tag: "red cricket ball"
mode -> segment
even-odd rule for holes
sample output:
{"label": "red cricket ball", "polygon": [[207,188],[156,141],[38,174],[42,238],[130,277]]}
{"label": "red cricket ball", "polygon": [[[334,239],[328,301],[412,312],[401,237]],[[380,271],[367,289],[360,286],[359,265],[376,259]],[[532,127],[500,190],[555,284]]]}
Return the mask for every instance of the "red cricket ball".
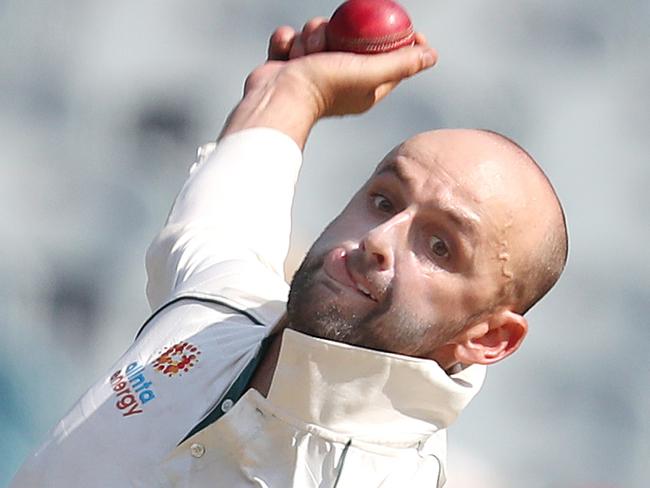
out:
{"label": "red cricket ball", "polygon": [[371,54],[387,52],[414,44],[415,36],[410,18],[402,6],[391,0],[348,0],[338,7],[332,16],[326,28],[326,34],[328,50],[351,52],[362,54]]}

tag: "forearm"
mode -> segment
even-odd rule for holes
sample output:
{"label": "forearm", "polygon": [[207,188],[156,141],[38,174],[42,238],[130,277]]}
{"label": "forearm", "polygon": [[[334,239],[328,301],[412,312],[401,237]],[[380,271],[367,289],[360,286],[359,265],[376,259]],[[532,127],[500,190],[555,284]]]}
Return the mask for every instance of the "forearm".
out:
{"label": "forearm", "polygon": [[216,150],[201,163],[197,163],[177,198],[164,228],[151,245],[147,254],[148,285],[147,292],[151,305],[155,307],[188,285],[192,277],[208,273],[219,273],[215,266],[230,261],[256,261],[281,275],[289,241],[292,196],[301,161],[301,153],[308,135],[320,112],[307,90],[300,86],[300,78],[287,73],[284,65],[267,63],[254,71],[247,80],[243,99],[234,109],[224,127]]}
{"label": "forearm", "polygon": [[[318,53],[285,62],[267,62],[253,71],[246,81],[243,98],[230,115],[222,131],[220,139],[230,136],[219,144],[214,154],[196,168],[177,199],[168,222],[148,254],[148,268],[150,272],[150,297],[153,305],[188,282],[190,277],[228,260],[245,260],[249,257],[280,273],[288,242],[291,201],[301,159],[301,152],[313,126],[321,117],[361,113],[369,109],[394,88],[398,82],[432,65],[436,57],[423,45],[371,57],[343,53]],[[243,130],[256,128],[267,128],[251,140]],[[284,235],[286,239],[274,247],[268,240],[268,236]],[[232,152],[234,140],[240,141]]]}

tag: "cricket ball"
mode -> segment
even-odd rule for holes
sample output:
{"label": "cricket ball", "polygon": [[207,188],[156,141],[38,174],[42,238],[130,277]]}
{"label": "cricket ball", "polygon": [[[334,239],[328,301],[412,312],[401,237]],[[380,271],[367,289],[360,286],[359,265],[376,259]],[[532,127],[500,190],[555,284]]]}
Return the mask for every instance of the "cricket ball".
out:
{"label": "cricket ball", "polygon": [[415,38],[412,23],[406,11],[397,2],[390,0],[348,0],[338,7],[332,16],[326,28],[326,35],[328,50],[350,52],[362,54],[371,54],[387,52],[414,44]]}

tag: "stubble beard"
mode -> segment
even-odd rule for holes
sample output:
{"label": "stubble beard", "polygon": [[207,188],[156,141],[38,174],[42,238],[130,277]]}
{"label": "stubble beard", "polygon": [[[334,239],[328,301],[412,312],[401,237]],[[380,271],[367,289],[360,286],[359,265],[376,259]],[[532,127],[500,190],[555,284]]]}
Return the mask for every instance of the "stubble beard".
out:
{"label": "stubble beard", "polygon": [[294,276],[291,285],[287,307],[290,328],[312,336],[370,349],[419,357],[427,357],[431,350],[447,340],[447,327],[436,326],[410,312],[394,300],[392,288],[388,288],[380,303],[368,312],[355,310],[348,304],[324,295],[327,291],[318,288],[323,287],[318,282],[318,272],[323,268],[324,256],[314,256],[310,250]]}
{"label": "stubble beard", "polygon": [[312,336],[350,344],[358,344],[361,340],[359,333],[355,332],[354,322],[360,320],[356,314],[344,314],[340,305],[335,302],[325,303],[317,294],[316,274],[322,268],[324,257],[313,258],[309,253],[303,261],[292,279],[287,307],[287,312],[291,328]]}

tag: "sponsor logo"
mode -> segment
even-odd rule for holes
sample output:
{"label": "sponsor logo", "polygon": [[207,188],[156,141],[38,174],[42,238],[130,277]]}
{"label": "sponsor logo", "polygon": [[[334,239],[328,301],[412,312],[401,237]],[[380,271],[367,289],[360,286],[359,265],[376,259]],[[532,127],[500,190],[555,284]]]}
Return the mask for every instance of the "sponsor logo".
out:
{"label": "sponsor logo", "polygon": [[111,385],[116,397],[116,408],[122,412],[122,415],[126,417],[142,413],[145,405],[156,398],[151,381],[147,381],[144,372],[144,366],[139,365],[136,361],[128,365],[125,369],[116,371],[110,378]]}
{"label": "sponsor logo", "polygon": [[171,377],[177,375],[182,376],[182,373],[186,373],[199,361],[198,357],[201,353],[198,347],[186,342],[181,342],[166,348],[153,363],[154,370]]}

